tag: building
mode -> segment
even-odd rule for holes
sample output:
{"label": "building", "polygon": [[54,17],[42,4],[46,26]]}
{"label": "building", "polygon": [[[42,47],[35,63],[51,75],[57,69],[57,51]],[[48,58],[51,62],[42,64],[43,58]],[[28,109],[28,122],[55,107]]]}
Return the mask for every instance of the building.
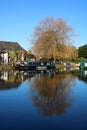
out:
{"label": "building", "polygon": [[0,64],[8,64],[8,53],[4,51],[0,51]]}
{"label": "building", "polygon": [[[26,51],[26,50],[22,48],[19,44],[20,43],[15,42],[1,41],[0,42],[0,64],[8,64],[10,62],[14,62],[18,60],[19,58],[21,61],[21,51],[22,53]],[[24,59],[22,55],[22,61]]]}

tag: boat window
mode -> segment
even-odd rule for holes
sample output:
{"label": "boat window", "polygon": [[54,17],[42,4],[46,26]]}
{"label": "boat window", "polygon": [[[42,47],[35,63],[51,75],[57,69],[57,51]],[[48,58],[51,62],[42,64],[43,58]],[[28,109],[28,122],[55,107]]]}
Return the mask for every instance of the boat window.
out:
{"label": "boat window", "polygon": [[50,63],[47,63],[47,65],[50,65]]}
{"label": "boat window", "polygon": [[33,65],[37,65],[38,64],[34,62]]}
{"label": "boat window", "polygon": [[44,65],[42,62],[41,65]]}
{"label": "boat window", "polygon": [[27,62],[24,62],[24,64],[27,64]]}
{"label": "boat window", "polygon": [[32,65],[32,62],[29,62],[29,65]]}

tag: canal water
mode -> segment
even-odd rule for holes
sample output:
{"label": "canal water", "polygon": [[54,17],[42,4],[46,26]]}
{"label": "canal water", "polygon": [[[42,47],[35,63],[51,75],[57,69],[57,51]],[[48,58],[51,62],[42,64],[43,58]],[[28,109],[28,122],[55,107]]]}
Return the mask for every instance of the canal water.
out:
{"label": "canal water", "polygon": [[74,70],[70,71],[69,70],[65,71],[51,71],[53,70],[47,71],[25,71],[27,72],[21,71],[16,71],[10,70],[12,71],[1,71],[0,74],[0,130],[32,130],[30,129],[39,130],[49,130],[47,129],[56,130],[86,130],[87,128],[87,71]]}

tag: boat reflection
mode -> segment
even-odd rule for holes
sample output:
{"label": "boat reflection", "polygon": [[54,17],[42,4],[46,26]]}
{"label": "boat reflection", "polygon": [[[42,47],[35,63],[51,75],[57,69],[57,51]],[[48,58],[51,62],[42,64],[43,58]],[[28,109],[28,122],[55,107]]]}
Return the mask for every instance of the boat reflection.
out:
{"label": "boat reflection", "polygon": [[12,71],[0,71],[0,90],[7,89],[15,88],[19,87],[19,85],[27,79],[30,81],[31,81],[31,78],[37,75],[42,75],[49,74],[49,77],[52,72],[53,74],[53,71],[52,70],[42,71],[37,70],[39,71],[16,71],[10,70]]}
{"label": "boat reflection", "polygon": [[[40,80],[41,79],[42,80],[44,76],[45,76],[49,77],[47,79],[49,83],[49,79],[57,75],[58,74],[63,74],[61,75],[66,74],[72,74],[72,75],[77,77],[81,80],[82,80],[87,83],[87,70],[69,70],[71,71],[67,70],[69,71],[61,70],[40,70],[26,71],[28,70],[24,71],[16,71],[13,70],[9,71],[0,71],[0,90],[3,89],[7,89],[16,88],[23,82],[28,79],[30,82],[32,78],[36,78],[38,75]],[[58,77],[59,79],[61,78],[59,77]],[[45,83],[44,81],[43,83]]]}
{"label": "boat reflection", "polygon": [[78,76],[80,80],[85,81],[83,82],[87,83],[87,70],[80,70],[80,75]]}

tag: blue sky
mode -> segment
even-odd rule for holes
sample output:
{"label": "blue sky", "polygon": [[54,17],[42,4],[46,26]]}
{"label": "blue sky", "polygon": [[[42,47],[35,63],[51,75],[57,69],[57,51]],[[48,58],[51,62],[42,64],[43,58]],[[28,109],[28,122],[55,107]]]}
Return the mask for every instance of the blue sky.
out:
{"label": "blue sky", "polygon": [[11,41],[18,42],[21,46],[27,50],[31,48],[32,45],[31,44],[30,39],[35,27],[39,24],[39,22],[47,17],[47,16],[57,18],[63,18],[66,22],[67,20],[68,25],[72,26],[74,30],[77,35],[74,39],[73,43],[77,48],[87,43],[87,0],[0,0],[0,41]]}

